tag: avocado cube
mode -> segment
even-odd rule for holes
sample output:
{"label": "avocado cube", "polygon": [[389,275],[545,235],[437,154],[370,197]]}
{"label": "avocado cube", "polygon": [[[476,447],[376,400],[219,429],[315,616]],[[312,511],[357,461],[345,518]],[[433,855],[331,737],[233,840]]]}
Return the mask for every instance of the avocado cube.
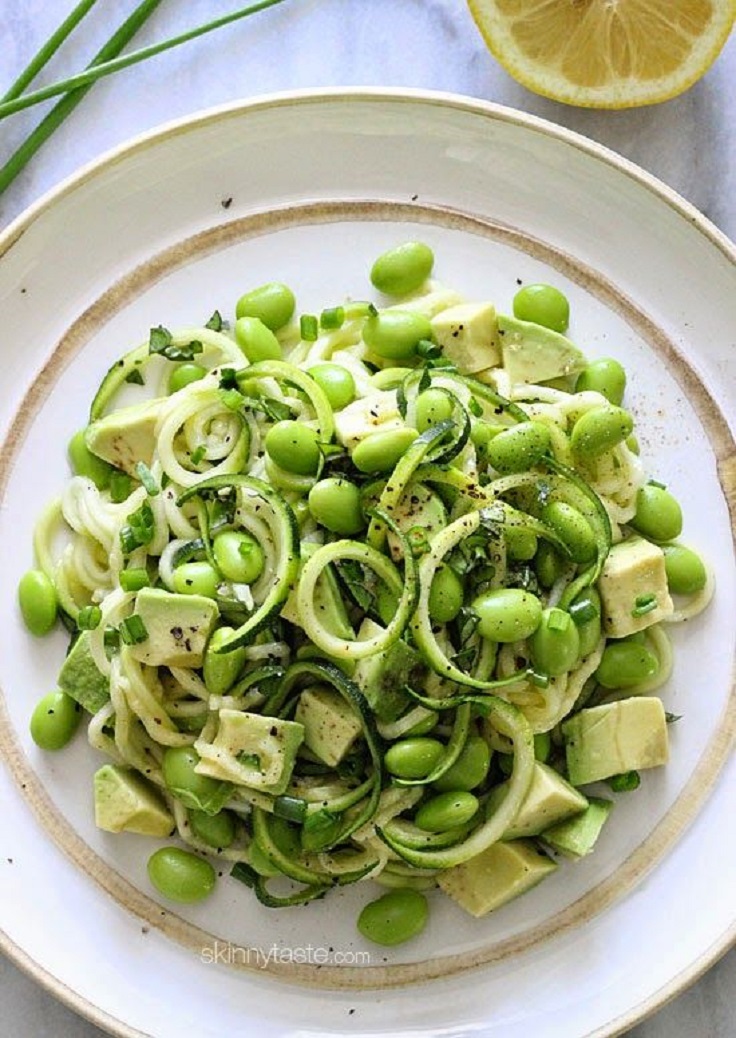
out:
{"label": "avocado cube", "polygon": [[98,828],[109,832],[118,833],[124,831],[158,837],[170,836],[175,827],[174,819],[163,801],[155,790],[140,774],[129,768],[107,763],[95,773],[93,782],[95,810],[95,821]]}
{"label": "avocado cube", "polygon": [[[404,640],[398,640],[386,650],[361,659],[356,664],[353,679],[363,693],[370,706],[379,720],[389,722],[394,721],[404,713],[410,702],[410,697],[405,690],[406,685],[414,686],[424,673],[422,661],[418,654]],[[358,634],[358,640],[367,640],[381,633],[383,629],[369,619],[364,619]]]}
{"label": "avocado cube", "polygon": [[592,851],[613,806],[613,802],[605,799],[591,797],[585,811],[574,817],[561,822],[544,831],[541,838],[555,850],[575,859],[588,855]]}
{"label": "avocado cube", "polygon": [[110,701],[109,680],[97,667],[89,647],[90,635],[87,630],[80,634],[67,656],[61,669],[58,680],[59,688],[77,702],[86,710],[94,714]]}
{"label": "avocado cube", "polygon": [[362,729],[361,721],[341,695],[328,687],[319,686],[305,689],[300,695],[295,714],[295,720],[304,726],[304,743],[320,760],[333,767],[340,763],[349,751]]}
{"label": "avocado cube", "polygon": [[202,596],[175,593],[153,588],[143,588],[138,592],[134,611],[144,623],[148,636],[144,641],[130,647],[130,654],[140,662],[153,666],[185,667],[196,668],[202,665],[207,642],[217,621],[218,609],[213,600]]}
{"label": "avocado cube", "polygon": [[499,314],[497,320],[504,367],[512,384],[545,382],[582,371],[586,364],[586,359],[582,352],[565,336],[534,323]]}
{"label": "avocado cube", "polygon": [[582,710],[561,725],[566,744],[567,769],[570,782],[576,786],[582,785],[634,770],[641,770],[666,764],[668,757],[668,736],[665,712],[660,698],[640,696]]}
{"label": "avocado cube", "polygon": [[[511,826],[503,834],[503,840],[513,840],[518,838],[535,836],[555,823],[584,811],[588,805],[588,800],[553,769],[541,762],[535,762],[531,783],[526,796]],[[505,797],[509,783],[505,782],[492,790],[488,800],[488,811],[489,815],[497,810]]]}
{"label": "avocado cube", "polygon": [[556,863],[536,849],[532,842],[524,840],[495,843],[468,861],[443,871],[437,877],[438,886],[467,912],[477,918],[482,917],[532,888],[557,868]]}
{"label": "avocado cube", "polygon": [[86,445],[92,453],[135,477],[137,463],[142,461],[147,465],[151,464],[156,443],[155,431],[161,407],[162,399],[156,399],[120,409],[91,423],[85,431]]}
{"label": "avocado cube", "polygon": [[463,371],[471,374],[499,364],[501,357],[498,339],[495,307],[489,303],[462,303],[443,310],[430,320],[435,341],[442,349],[446,358]]}
{"label": "avocado cube", "polygon": [[[603,606],[603,631],[608,637],[622,638],[646,628],[672,614],[674,607],[668,588],[665,567],[665,557],[661,548],[642,538],[632,537],[612,547],[605,561],[598,584]],[[656,595],[656,608],[637,616],[637,599],[652,595]]]}
{"label": "avocado cube", "polygon": [[217,734],[211,743],[198,740],[194,745],[201,759],[194,770],[198,773],[276,795],[283,794],[290,780],[298,750],[304,739],[304,726],[300,723],[258,714],[224,708],[219,711],[219,726]]}

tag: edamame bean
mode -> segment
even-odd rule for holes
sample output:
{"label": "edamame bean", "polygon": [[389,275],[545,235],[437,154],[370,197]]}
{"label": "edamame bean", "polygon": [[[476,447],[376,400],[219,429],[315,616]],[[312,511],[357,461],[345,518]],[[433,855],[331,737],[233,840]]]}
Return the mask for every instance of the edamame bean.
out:
{"label": "edamame bean", "polygon": [[404,454],[418,434],[416,430],[409,428],[403,428],[390,431],[373,433],[361,440],[352,453],[352,460],[357,469],[365,473],[377,473],[390,471]]}
{"label": "edamame bean", "polygon": [[405,887],[392,890],[364,906],[358,918],[357,928],[364,937],[374,943],[386,946],[398,945],[418,935],[426,925],[428,914],[428,905],[426,897],[420,892],[414,889]]}
{"label": "edamame bean", "polygon": [[149,878],[152,884],[161,895],[172,901],[183,903],[192,903],[203,900],[212,893],[216,880],[216,873],[210,862],[190,852],[185,851],[177,847],[164,847],[155,852],[149,859],[147,869]]}
{"label": "edamame bean", "polygon": [[110,464],[92,453],[87,446],[85,436],[85,430],[80,430],[74,435],[69,443],[68,454],[71,466],[75,475],[86,477],[91,480],[100,491],[109,488],[111,475],[113,468]]}
{"label": "edamame bean", "polygon": [[702,590],[705,586],[707,579],[706,569],[700,557],[695,552],[681,544],[668,544],[663,546],[668,587],[671,593],[683,595],[692,595]]}
{"label": "edamame bean", "polygon": [[511,474],[525,471],[537,464],[549,449],[550,443],[549,432],[543,424],[533,421],[519,423],[499,433],[491,439],[486,448],[486,455],[492,466],[501,474]]}
{"label": "edamame bean", "polygon": [[431,620],[436,623],[448,623],[455,619],[463,605],[464,591],[462,582],[455,572],[448,566],[443,564],[438,568],[433,579],[429,595],[428,607]]}
{"label": "edamame bean", "polygon": [[568,550],[573,561],[578,564],[589,562],[595,558],[597,551],[597,545],[595,535],[589,522],[581,512],[565,502],[555,501],[546,505],[542,510],[541,517],[557,534]]}
{"label": "edamame bean", "polygon": [[472,608],[479,617],[478,629],[480,634],[491,641],[507,643],[527,638],[532,635],[537,628],[542,618],[542,606],[540,601],[535,595],[517,588],[499,588],[483,593],[474,600]]}
{"label": "edamame bean", "polygon": [[506,427],[491,423],[486,420],[473,417],[471,418],[470,439],[473,444],[484,457],[485,451],[490,440],[503,431]]}
{"label": "edamame bean", "polygon": [[250,316],[242,316],[235,323],[234,331],[236,341],[249,362],[256,363],[262,361],[282,359],[282,348],[273,331],[258,317]]}
{"label": "edamame bean", "polygon": [[238,583],[251,584],[261,576],[264,568],[264,553],[258,541],[249,534],[238,531],[225,531],[215,536],[213,543],[213,554],[218,567],[225,578]]}
{"label": "edamame bean", "polygon": [[69,695],[60,691],[54,691],[43,697],[36,706],[30,719],[30,733],[37,746],[48,751],[59,750],[69,743],[76,731],[81,719],[82,709]]}
{"label": "edamame bean", "polygon": [[454,791],[470,791],[480,785],[485,779],[489,771],[491,759],[491,750],[486,740],[480,735],[474,734],[469,736],[457,760],[444,774],[433,783],[434,788],[441,792]]}
{"label": "edamame bean", "polygon": [[361,505],[361,496],[359,488],[353,483],[340,477],[331,477],[318,481],[310,490],[308,498],[309,508],[314,519],[331,532],[343,535],[353,535],[363,530],[366,524]]}
{"label": "edamame bean", "polygon": [[234,841],[236,832],[235,818],[231,812],[223,810],[214,815],[210,815],[198,810],[192,810],[189,815],[190,826],[193,834],[197,839],[218,850],[223,850],[229,847]]}
{"label": "edamame bean", "polygon": [[534,532],[524,527],[509,524],[504,527],[504,532],[507,554],[510,561],[529,561],[537,554],[538,540]]}
{"label": "edamame bean", "polygon": [[422,804],[415,817],[415,823],[420,829],[430,832],[445,832],[463,825],[471,819],[477,812],[479,805],[479,801],[472,793],[465,791],[450,791],[441,793]]}
{"label": "edamame bean", "polygon": [[265,450],[274,463],[285,471],[302,475],[313,475],[318,471],[321,455],[317,433],[311,427],[293,420],[286,420],[277,423],[269,429],[264,442]]}
{"label": "edamame bean", "polygon": [[434,264],[434,255],[430,247],[420,242],[406,242],[381,254],[373,264],[370,275],[371,282],[377,290],[391,296],[407,295],[420,287],[430,275]]}
{"label": "edamame bean", "polygon": [[384,763],[388,772],[397,777],[407,779],[420,779],[426,777],[433,769],[438,762],[444,751],[443,744],[435,739],[424,737],[411,737],[394,742],[387,751],[384,758]]}
{"label": "edamame bean", "polygon": [[224,695],[232,686],[240,675],[246,660],[246,651],[244,647],[240,647],[228,652],[223,653],[216,651],[234,632],[233,628],[225,626],[215,629],[209,641],[205,652],[203,664],[203,677],[208,692],[214,695]]}
{"label": "edamame bean", "polygon": [[204,811],[208,815],[217,814],[232,794],[232,783],[199,774],[194,770],[200,762],[200,757],[191,745],[182,747],[168,747],[164,752],[162,759],[162,770],[164,782],[168,790],[188,808]]}
{"label": "edamame bean", "polygon": [[624,369],[618,361],[612,358],[603,358],[590,362],[578,377],[575,388],[575,392],[596,391],[600,393],[612,404],[618,406],[622,403],[626,385],[626,374]]}
{"label": "edamame bean", "polygon": [[538,545],[534,563],[536,575],[542,587],[548,589],[552,587],[556,581],[562,574],[565,565],[564,561],[549,541],[541,540]]}
{"label": "edamame bean", "polygon": [[345,407],[355,399],[356,390],[354,378],[350,371],[340,365],[332,363],[322,363],[308,369],[308,373],[317,383],[324,392],[334,412]]}
{"label": "edamame bean", "polygon": [[177,392],[186,386],[205,377],[207,370],[200,365],[192,362],[186,362],[180,364],[173,368],[169,376],[168,385],[169,395]]}
{"label": "edamame bean", "polygon": [[216,598],[219,581],[219,577],[215,569],[207,562],[203,560],[182,563],[173,572],[173,583],[175,591],[182,594],[200,595],[209,598]]}
{"label": "edamame bean", "polygon": [[518,319],[532,322],[562,333],[567,330],[569,323],[569,302],[563,293],[558,289],[552,286],[544,284],[530,284],[518,290],[513,299],[513,315]]}
{"label": "edamame bean", "polygon": [[579,657],[579,633],[569,613],[561,609],[554,607],[544,610],[540,624],[532,636],[530,642],[531,658],[537,672],[556,677],[572,669]]}
{"label": "edamame bean", "polygon": [[669,491],[653,483],[649,483],[639,489],[636,502],[636,513],[630,524],[643,536],[655,542],[664,542],[673,540],[679,536],[682,530],[682,513],[679,503]]}
{"label": "edamame bean", "polygon": [[431,339],[432,329],[429,319],[421,314],[410,311],[394,310],[386,310],[368,318],[365,322],[362,334],[363,340],[372,352],[383,359],[403,361],[412,358],[415,354],[419,342],[424,339]]}
{"label": "edamame bean", "polygon": [[275,332],[288,323],[293,315],[295,308],[295,298],[293,293],[285,284],[277,282],[271,282],[251,290],[240,297],[236,305],[236,318],[240,319],[247,316],[258,318],[270,331]]}
{"label": "edamame bean", "polygon": [[416,409],[415,420],[417,429],[421,433],[443,421],[452,417],[453,411],[453,404],[449,393],[441,389],[431,388],[419,394],[416,400]]}
{"label": "edamame bean", "polygon": [[599,665],[595,673],[596,681],[605,688],[614,689],[633,687],[656,675],[659,669],[659,662],[656,655],[645,646],[636,642],[621,640],[607,643]]}
{"label": "edamame bean", "polygon": [[570,438],[571,447],[574,453],[584,459],[594,459],[605,453],[627,439],[633,429],[633,419],[630,413],[621,408],[611,405],[600,405],[592,408],[582,414],[574,424]]}
{"label": "edamame bean", "polygon": [[[579,656],[584,659],[594,651],[600,640],[602,632],[601,619],[601,600],[598,591],[592,587],[588,587],[574,598],[570,606],[570,612],[577,627],[579,636]],[[591,618],[578,620],[578,617],[583,617],[589,613]]]}
{"label": "edamame bean", "polygon": [[52,629],[56,621],[57,613],[57,597],[54,584],[42,570],[29,570],[24,574],[19,583],[18,590],[18,601],[23,619],[28,630],[36,636],[43,636]]}

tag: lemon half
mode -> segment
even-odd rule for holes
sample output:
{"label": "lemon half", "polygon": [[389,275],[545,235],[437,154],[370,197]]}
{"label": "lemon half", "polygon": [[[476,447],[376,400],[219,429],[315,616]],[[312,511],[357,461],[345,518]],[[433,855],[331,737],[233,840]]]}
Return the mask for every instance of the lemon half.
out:
{"label": "lemon half", "polygon": [[709,69],[723,46],[736,19],[736,0],[468,0],[469,7],[490,51],[513,77],[531,90],[558,101],[579,106],[620,109],[665,101],[687,89]]}

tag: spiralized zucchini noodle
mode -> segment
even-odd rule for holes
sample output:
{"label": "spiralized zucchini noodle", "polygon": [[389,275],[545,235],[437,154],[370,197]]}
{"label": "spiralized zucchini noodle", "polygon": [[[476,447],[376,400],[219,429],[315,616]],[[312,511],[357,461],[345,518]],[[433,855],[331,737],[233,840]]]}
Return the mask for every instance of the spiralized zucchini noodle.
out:
{"label": "spiralized zucchini noodle", "polygon": [[668,716],[654,694],[672,675],[674,660],[668,630],[704,610],[713,594],[713,574],[697,553],[680,542],[680,508],[668,489],[649,479],[623,401],[625,373],[610,357],[588,360],[564,333],[567,321],[525,311],[520,292],[510,317],[421,275],[417,284],[380,275],[410,243],[379,258],[373,282],[394,296],[389,306],[351,301],[296,318],[288,289],[273,283],[242,297],[232,330],[216,311],[207,325],[170,331],[163,325],[111,367],[92,402],[89,422],[71,457],[75,473],[36,523],[36,568],[53,584],[60,616],[73,635],[58,687],[88,711],[88,741],[107,760],[95,777],[95,814],[102,829],[177,838],[201,860],[223,858],[266,906],[299,905],[345,883],[373,881],[399,892],[441,889],[473,915],[484,915],[554,871],[559,853],[575,859],[591,852],[617,793],[636,788],[640,771],[666,763]]}

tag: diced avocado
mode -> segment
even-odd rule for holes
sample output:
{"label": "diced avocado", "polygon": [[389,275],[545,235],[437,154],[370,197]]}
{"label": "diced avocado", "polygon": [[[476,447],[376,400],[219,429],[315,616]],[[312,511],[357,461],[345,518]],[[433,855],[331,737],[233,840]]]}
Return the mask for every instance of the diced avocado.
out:
{"label": "diced avocado", "polygon": [[144,588],[138,593],[134,612],[144,623],[148,636],[144,641],[130,647],[131,655],[140,662],[153,666],[198,667],[202,665],[205,649],[218,617],[218,608],[214,601],[203,596],[174,593],[162,589]]}
{"label": "diced avocado", "polygon": [[[402,531],[406,533],[414,527],[423,527],[429,540],[446,526],[448,521],[447,511],[439,496],[421,483],[411,483],[403,494],[399,504],[392,513],[392,517]],[[402,558],[401,544],[395,534],[389,531],[387,538],[392,557],[396,562]]]}
{"label": "diced avocado", "polygon": [[[355,637],[336,578],[331,569],[325,568],[320,575],[315,586],[313,599],[315,611],[324,627],[332,634],[340,638],[352,641]],[[281,617],[291,623],[301,625],[297,604],[298,578],[281,610]],[[301,544],[300,565],[300,573],[309,558],[320,545],[304,540]]]}
{"label": "diced avocado", "polygon": [[295,714],[295,720],[304,726],[304,744],[321,760],[327,764],[334,767],[346,756],[362,729],[360,720],[343,698],[335,691],[327,687],[319,686],[305,689],[300,695]]}
{"label": "diced avocado", "polygon": [[[363,693],[378,719],[382,721],[395,721],[406,709],[410,702],[410,697],[404,689],[405,684],[415,687],[424,670],[421,658],[405,641],[399,640],[384,651],[359,660],[354,671],[353,679]],[[358,633],[358,640],[367,640],[381,633],[383,629],[366,617]]]}
{"label": "diced avocado", "polygon": [[536,849],[533,843],[525,840],[516,840],[508,842],[498,842],[465,863],[442,871],[437,878],[438,886],[470,914],[478,918],[498,908],[532,888],[557,868],[556,863]]}
{"label": "diced avocado", "polygon": [[[606,558],[598,584],[603,606],[603,631],[608,637],[621,638],[644,629],[672,614],[674,608],[667,584],[664,553],[660,547],[640,537],[632,537],[613,546]],[[651,595],[655,595],[656,607],[639,615],[637,606],[645,599],[649,600]]]}
{"label": "diced avocado", "polygon": [[228,781],[276,795],[282,794],[289,783],[297,752],[304,739],[305,728],[301,723],[224,708],[219,711],[219,726],[217,734],[211,743],[198,740],[195,747],[201,758],[195,769],[197,773]]}
{"label": "diced avocado", "polygon": [[498,339],[495,307],[489,303],[461,303],[442,311],[430,320],[435,340],[443,350],[445,356],[463,372],[474,373],[498,365],[501,357]]}
{"label": "diced avocado", "polygon": [[132,769],[108,763],[100,768],[94,776],[95,821],[98,828],[113,833],[124,831],[164,838],[171,834],[175,826],[173,817],[153,787],[139,774]]}
{"label": "diced avocado", "polygon": [[[529,790],[517,814],[511,827],[504,832],[503,840],[512,840],[522,837],[536,836],[550,826],[574,815],[578,815],[586,809],[589,800],[546,764],[536,761]],[[496,811],[505,797],[509,782],[504,782],[491,792],[488,802],[488,814]]]}
{"label": "diced avocado", "polygon": [[351,452],[362,440],[373,433],[391,431],[406,428],[398,408],[396,392],[389,390],[376,390],[367,396],[356,400],[334,414],[336,439]]}
{"label": "diced avocado", "polygon": [[562,725],[566,746],[567,769],[570,781],[575,787],[634,770],[641,770],[665,764],[668,759],[668,737],[665,711],[660,698],[640,696],[581,710]]}
{"label": "diced avocado", "polygon": [[587,855],[592,851],[613,806],[613,802],[602,798],[590,798],[588,806],[583,813],[550,827],[542,835],[542,839],[553,848],[572,858],[579,858]]}
{"label": "diced avocado", "polygon": [[91,452],[130,474],[136,476],[135,465],[142,460],[147,465],[151,464],[156,443],[155,431],[161,407],[161,399],[156,399],[119,409],[110,414],[91,423],[86,429],[85,438],[87,446]]}
{"label": "diced avocado", "polygon": [[86,710],[93,714],[102,708],[110,700],[109,680],[98,668],[91,653],[89,645],[90,632],[84,631],[79,636],[64,661],[58,680],[59,689],[69,695]]}
{"label": "diced avocado", "polygon": [[552,330],[531,322],[522,321],[507,315],[499,314],[497,320],[504,366],[512,383],[538,383],[573,374],[583,370],[587,363],[584,354],[566,337]]}

